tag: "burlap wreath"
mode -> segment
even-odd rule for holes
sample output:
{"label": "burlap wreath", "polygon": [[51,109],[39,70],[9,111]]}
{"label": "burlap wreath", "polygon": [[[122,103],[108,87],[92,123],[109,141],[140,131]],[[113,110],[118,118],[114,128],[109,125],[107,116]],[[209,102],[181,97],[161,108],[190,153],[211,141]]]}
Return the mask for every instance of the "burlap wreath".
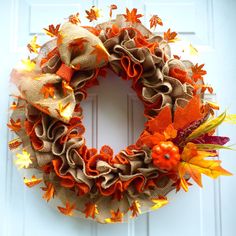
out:
{"label": "burlap wreath", "polygon": [[[9,126],[19,138],[9,143],[11,149],[15,149],[22,143],[22,154],[18,153],[16,161],[24,168],[37,170],[36,175],[42,173],[41,179],[34,176],[30,179],[25,178],[26,185],[32,187],[43,180],[46,186],[42,188],[45,192],[43,197],[48,201],[55,196],[62,201],[65,207],[59,207],[60,212],[69,215],[75,214],[84,217],[93,219],[101,223],[123,222],[130,211],[132,218],[142,212],[158,208],[167,203],[166,195],[172,190],[183,188],[187,191],[190,177],[195,180],[190,170],[183,167],[190,160],[189,153],[194,157],[205,154],[204,157],[216,155],[215,148],[211,147],[211,152],[206,151],[205,144],[225,144],[229,138],[213,136],[213,128],[196,135],[196,130],[207,122],[214,107],[208,103],[203,103],[201,98],[204,92],[201,88],[203,81],[194,79],[191,62],[173,58],[171,54],[168,42],[161,37],[153,34],[140,23],[131,24],[125,20],[124,15],[118,15],[116,19],[93,27],[82,27],[77,24],[68,22],[62,25],[56,37],[42,46],[37,57],[29,62],[34,64],[34,68],[29,70],[13,69],[11,79],[16,85],[20,92],[14,107]],[[136,143],[115,154],[109,146],[103,146],[100,151],[86,146],[86,142],[83,136],[85,129],[82,123],[82,110],[79,103],[86,98],[88,88],[99,83],[97,78],[104,75],[107,68],[111,69],[124,80],[132,80],[132,87],[145,106],[145,115],[148,120],[142,133]],[[220,175],[230,174],[221,168],[219,162],[215,161],[218,173],[203,171],[200,172],[214,178]],[[158,154],[165,143],[172,147],[162,157]],[[170,155],[175,151],[175,159]]]}

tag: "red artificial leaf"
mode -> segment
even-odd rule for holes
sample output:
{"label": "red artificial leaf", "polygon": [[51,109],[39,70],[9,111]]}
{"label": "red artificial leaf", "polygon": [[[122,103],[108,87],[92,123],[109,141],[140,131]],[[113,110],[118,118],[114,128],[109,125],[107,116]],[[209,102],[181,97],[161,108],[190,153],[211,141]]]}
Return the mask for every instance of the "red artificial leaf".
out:
{"label": "red artificial leaf", "polygon": [[177,33],[175,32],[171,32],[170,27],[167,32],[164,32],[164,39],[168,42],[175,42],[176,40]]}
{"label": "red artificial leaf", "polygon": [[132,203],[132,204],[129,209],[132,213],[131,217],[133,218],[136,217],[141,213],[140,206],[139,202],[136,200]]}
{"label": "red artificial leaf", "polygon": [[71,15],[69,17],[69,22],[73,23],[71,24],[76,24],[76,25],[82,22],[80,21],[79,17],[79,13],[75,13],[77,14]]}
{"label": "red artificial leaf", "polygon": [[99,64],[103,61],[106,62],[108,61],[108,53],[104,47],[102,45],[98,44],[94,46],[91,46],[95,49],[89,54],[94,54],[96,57],[96,63]]}
{"label": "red artificial leaf", "polygon": [[7,124],[8,128],[10,128],[12,131],[17,132],[22,128],[21,125],[21,120],[19,119],[18,118],[15,122],[11,117],[10,121],[11,122]]}
{"label": "red artificial leaf", "polygon": [[56,27],[52,24],[48,26],[48,29],[44,28],[44,30],[47,32],[45,33],[51,37],[55,37],[56,36],[57,37],[59,32],[60,26],[60,24],[56,25]]}
{"label": "red artificial leaf", "polygon": [[108,223],[111,223],[122,222],[123,218],[123,213],[118,209],[117,211],[111,210],[111,218],[108,218],[104,220]]}
{"label": "red artificial leaf", "polygon": [[110,18],[112,18],[112,14],[113,10],[116,10],[117,9],[117,5],[113,4],[110,5],[110,10],[109,14]]}
{"label": "red artificial leaf", "polygon": [[195,82],[199,80],[199,79],[202,80],[203,80],[203,76],[207,74],[207,73],[204,69],[203,71],[204,64],[198,65],[198,63],[191,68],[192,69],[192,73],[193,73],[192,77]]}
{"label": "red artificial leaf", "polygon": [[126,22],[137,23],[141,23],[140,19],[138,19],[144,16],[141,14],[137,14],[137,10],[138,9],[134,8],[130,11],[127,7],[126,10],[126,14],[123,14],[124,18],[125,16]]}
{"label": "red artificial leaf", "polygon": [[65,207],[58,206],[58,210],[63,214],[68,216],[72,216],[73,214],[73,212],[76,206],[74,205],[76,204],[72,204],[68,201],[67,200],[66,205]]}
{"label": "red artificial leaf", "polygon": [[46,187],[42,187],[41,189],[46,192],[44,193],[43,198],[43,200],[44,198],[47,202],[51,200],[50,199],[54,197],[55,191],[55,189],[52,183],[48,182],[45,182]]}
{"label": "red artificial leaf", "polygon": [[149,21],[150,23],[150,28],[153,28],[154,26],[154,30],[155,29],[157,25],[163,26],[163,23],[161,19],[158,15],[153,15]]}

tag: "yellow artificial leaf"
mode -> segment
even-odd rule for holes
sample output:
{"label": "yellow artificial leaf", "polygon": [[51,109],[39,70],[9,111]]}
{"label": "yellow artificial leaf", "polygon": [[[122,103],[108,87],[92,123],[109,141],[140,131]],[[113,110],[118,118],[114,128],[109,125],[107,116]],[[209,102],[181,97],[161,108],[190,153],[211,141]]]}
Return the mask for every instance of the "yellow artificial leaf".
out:
{"label": "yellow artificial leaf", "polygon": [[186,139],[186,141],[192,140],[202,135],[210,132],[214,130],[225,120],[226,116],[226,112],[223,113],[217,117],[206,121],[191,133]]}
{"label": "yellow artificial leaf", "polygon": [[89,19],[90,23],[91,22],[98,19],[100,16],[101,18],[101,10],[94,6],[89,10],[87,10],[85,11],[87,15],[86,18]]}
{"label": "yellow artificial leaf", "polygon": [[58,107],[59,108],[55,110],[57,111],[59,116],[62,118],[67,119],[65,120],[70,120],[70,119],[72,115],[70,103],[69,101],[66,105],[64,105],[60,102],[59,101]]}
{"label": "yellow artificial leaf", "polygon": [[156,210],[166,205],[167,203],[168,205],[168,201],[166,197],[157,197],[159,198],[154,199],[156,198],[152,199],[153,204],[154,203],[156,204],[150,208],[153,210]]}
{"label": "yellow artificial leaf", "polygon": [[35,62],[31,60],[29,59],[31,58],[26,58],[28,59],[23,59],[21,60],[21,64],[18,66],[16,67],[20,70],[22,70],[30,72],[34,70],[35,66]]}
{"label": "yellow artificial leaf", "polygon": [[189,44],[189,51],[190,55],[197,55],[198,54],[198,50],[191,44]]}
{"label": "yellow artificial leaf", "polygon": [[64,207],[58,206],[58,210],[63,214],[67,216],[73,216],[73,212],[75,208],[75,204],[72,204],[68,201],[66,201],[66,206]]}
{"label": "yellow artificial leaf", "polygon": [[117,211],[111,210],[111,218],[109,218],[105,219],[105,222],[110,223],[122,222],[123,220],[123,213],[118,209]]}
{"label": "yellow artificial leaf", "polygon": [[36,178],[36,176],[34,175],[30,178],[32,179],[28,179],[24,177],[24,182],[26,186],[30,188],[35,186],[36,185],[37,185],[42,182],[42,181],[41,177],[40,179]]}
{"label": "yellow artificial leaf", "polygon": [[40,47],[41,46],[36,43],[37,38],[36,34],[27,46],[28,49],[30,53],[34,52],[32,53],[38,53],[38,50]]}
{"label": "yellow artificial leaf", "polygon": [[215,156],[215,153],[204,151],[198,150],[196,145],[192,143],[188,143],[185,147],[181,155],[181,161],[178,168],[179,176],[181,180],[181,185],[185,191],[188,191],[188,186],[184,177],[188,174],[201,188],[202,186],[202,179],[201,174],[204,174],[214,179],[220,176],[225,175],[223,176],[228,176],[232,175],[232,174],[224,169],[220,166],[221,162],[220,160],[207,160],[206,158],[213,156]]}
{"label": "yellow artificial leaf", "polygon": [[73,90],[71,86],[70,87],[69,83],[64,80],[62,80],[62,86],[63,94],[66,95],[68,91],[69,92],[73,92]]}
{"label": "yellow artificial leaf", "polygon": [[132,204],[129,209],[132,213],[131,218],[132,218],[139,216],[137,215],[141,213],[140,206],[139,202],[137,200],[136,199]]}
{"label": "yellow artificial leaf", "polygon": [[32,165],[32,162],[30,158],[30,154],[27,151],[23,150],[21,155],[20,153],[16,154],[17,159],[15,160],[15,164],[19,166],[20,169],[24,168],[28,168],[31,163]]}

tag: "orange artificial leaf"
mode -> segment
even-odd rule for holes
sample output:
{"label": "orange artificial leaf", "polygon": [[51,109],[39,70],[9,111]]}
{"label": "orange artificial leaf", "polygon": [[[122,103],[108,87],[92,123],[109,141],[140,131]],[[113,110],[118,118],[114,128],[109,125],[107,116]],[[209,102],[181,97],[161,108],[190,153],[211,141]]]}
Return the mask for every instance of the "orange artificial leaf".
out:
{"label": "orange artificial leaf", "polygon": [[11,118],[9,123],[7,125],[9,129],[10,127],[11,131],[17,132],[22,128],[21,124],[21,120],[19,119],[18,119],[15,121]]}
{"label": "orange artificial leaf", "polygon": [[136,199],[132,204],[129,209],[132,213],[131,218],[137,217],[141,212],[140,207],[140,205],[138,201]]}
{"label": "orange artificial leaf", "polygon": [[58,210],[63,214],[67,216],[72,216],[73,214],[73,212],[76,206],[74,205],[76,204],[70,204],[70,202],[68,201],[66,201],[66,205],[67,206],[63,207],[58,206]]}
{"label": "orange artificial leaf", "polygon": [[207,74],[207,73],[204,69],[203,71],[204,64],[198,65],[198,63],[191,68],[192,70],[192,78],[195,82],[199,80],[203,80],[203,76]]}
{"label": "orange artificial leaf", "polygon": [[116,10],[117,9],[117,5],[113,4],[110,5],[110,10],[109,14],[110,18],[112,18],[112,14],[113,10]]}
{"label": "orange artificial leaf", "polygon": [[98,214],[97,205],[93,203],[89,202],[85,204],[85,208],[84,213],[86,218],[90,217],[94,219],[96,214]]}
{"label": "orange artificial leaf", "polygon": [[24,108],[26,106],[23,105],[19,106],[14,100],[10,107],[11,110],[15,110]]}
{"label": "orange artificial leaf", "polygon": [[179,165],[178,170],[181,183],[181,187],[186,191],[188,191],[188,185],[186,179],[184,178],[187,174],[188,175],[201,187],[202,187],[202,176],[200,175],[204,174],[214,179],[220,176],[228,176],[232,175],[232,174],[224,169],[220,166],[221,162],[220,160],[213,160],[205,159],[212,156],[215,156],[216,154],[211,152],[203,151],[198,150],[196,145],[192,143],[188,143],[185,147],[182,154],[181,155],[181,160],[182,160]]}
{"label": "orange artificial leaf", "polygon": [[34,52],[32,53],[38,53],[38,50],[40,47],[41,46],[36,43],[37,37],[38,36],[34,36],[33,38],[27,46],[28,49],[30,53]]}
{"label": "orange artificial leaf", "polygon": [[172,123],[172,115],[171,110],[169,106],[165,106],[161,111],[155,118],[149,120],[145,125],[151,132],[163,132],[168,126],[168,125]]}
{"label": "orange artificial leaf", "polygon": [[31,179],[28,179],[24,177],[24,182],[26,186],[30,188],[35,186],[36,185],[37,185],[42,182],[42,179],[41,178],[39,179],[35,177],[37,176],[33,175]]}
{"label": "orange artificial leaf", "polygon": [[67,120],[70,120],[72,114],[71,114],[72,112],[71,111],[70,102],[69,102],[65,105],[63,105],[60,101],[58,105],[60,107],[57,109],[56,110],[59,116],[59,117],[64,118]]}
{"label": "orange artificial leaf", "polygon": [[154,26],[154,31],[157,26],[158,25],[163,26],[163,23],[161,19],[158,15],[153,15],[149,21],[150,23],[150,28],[153,28]]}
{"label": "orange artificial leaf", "polygon": [[174,128],[172,124],[171,124],[169,125],[168,125],[166,129],[164,131],[164,135],[166,140],[171,139],[172,139],[176,138],[177,134],[177,130]]}
{"label": "orange artificial leaf", "polygon": [[86,18],[89,19],[90,23],[91,22],[98,19],[100,16],[101,18],[100,10],[97,8],[93,6],[90,10],[87,10],[85,11],[87,15]]}
{"label": "orange artificial leaf", "polygon": [[176,35],[177,37],[177,33],[175,32],[171,32],[170,27],[167,32],[164,32],[164,39],[168,42],[175,42],[177,40]]}
{"label": "orange artificial leaf", "polygon": [[64,80],[62,80],[62,86],[63,94],[66,95],[68,91],[69,92],[73,92],[73,90],[71,86],[70,87],[69,83]]}
{"label": "orange artificial leaf", "polygon": [[51,200],[50,199],[54,197],[55,191],[55,189],[52,183],[48,182],[45,182],[46,187],[42,187],[41,189],[46,192],[44,193],[43,198],[43,200],[44,198],[47,202]]}
{"label": "orange artificial leaf", "polygon": [[126,10],[126,14],[123,14],[124,18],[125,16],[126,22],[137,23],[141,23],[140,19],[138,19],[144,16],[141,14],[137,14],[137,10],[138,9],[134,8],[130,11],[127,7]]}
{"label": "orange artificial leaf", "polygon": [[202,105],[201,100],[199,96],[194,96],[188,103],[184,108],[180,107],[181,106],[177,107],[177,108],[174,114],[174,122],[173,124],[175,129],[180,130],[178,129],[182,129],[194,122],[202,118],[203,116],[201,109]]}
{"label": "orange artificial leaf", "polygon": [[90,55],[93,54],[96,56],[96,63],[99,64],[103,61],[106,62],[108,61],[108,57],[109,55],[107,51],[106,50],[103,45],[99,44],[98,44],[94,46],[91,46],[95,49],[90,53]]}
{"label": "orange artificial leaf", "polygon": [[88,42],[88,40],[82,37],[83,38],[78,38],[73,40],[73,41],[69,43],[69,49],[71,49],[72,50],[74,54],[78,54],[80,52],[84,50],[84,44]]}
{"label": "orange artificial leaf", "polygon": [[50,95],[50,97],[54,98],[55,89],[53,85],[49,83],[45,84],[44,84],[40,92],[42,93],[45,99],[47,99]]}
{"label": "orange artificial leaf", "polygon": [[14,139],[9,142],[8,143],[9,149],[12,150],[18,148],[22,143],[22,142],[19,138],[15,138],[17,139]]}
{"label": "orange artificial leaf", "polygon": [[117,211],[111,210],[111,218],[108,218],[104,220],[108,223],[111,223],[122,222],[123,218],[123,213],[118,209]]}
{"label": "orange artificial leaf", "polygon": [[48,29],[44,28],[45,31],[47,35],[49,35],[51,37],[57,37],[59,32],[60,26],[60,24],[57,24],[56,27],[52,24],[48,26]]}
{"label": "orange artificial leaf", "polygon": [[71,24],[76,24],[76,25],[82,22],[80,21],[79,17],[79,13],[77,13],[75,14],[73,16],[73,14],[69,16],[69,22],[73,23]]}

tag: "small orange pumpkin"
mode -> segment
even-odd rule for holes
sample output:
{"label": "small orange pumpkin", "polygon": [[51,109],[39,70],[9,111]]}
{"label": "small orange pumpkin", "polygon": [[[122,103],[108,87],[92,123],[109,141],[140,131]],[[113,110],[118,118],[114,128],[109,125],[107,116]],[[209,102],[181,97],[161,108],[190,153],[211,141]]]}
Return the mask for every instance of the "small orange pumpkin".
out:
{"label": "small orange pumpkin", "polygon": [[160,169],[169,171],[170,170],[174,169],[178,164],[180,160],[180,157],[179,148],[170,141],[163,141],[156,145],[152,148],[152,154],[153,164]]}

